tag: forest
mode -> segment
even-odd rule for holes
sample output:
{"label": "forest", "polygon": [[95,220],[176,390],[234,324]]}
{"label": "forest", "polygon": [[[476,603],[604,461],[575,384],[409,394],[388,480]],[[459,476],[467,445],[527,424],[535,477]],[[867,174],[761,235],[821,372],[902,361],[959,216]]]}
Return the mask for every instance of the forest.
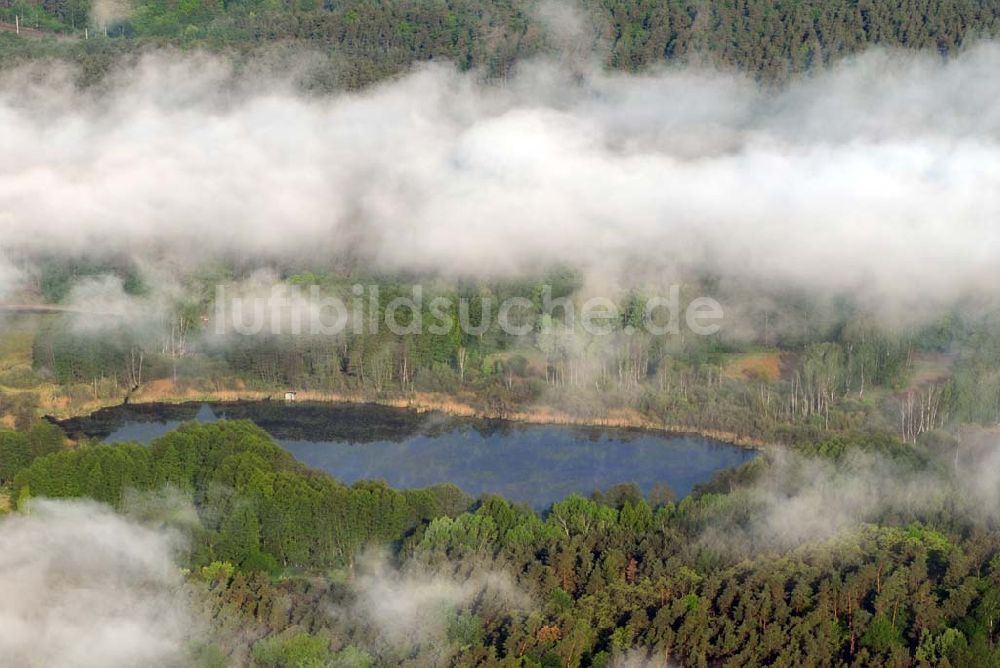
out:
{"label": "forest", "polygon": [[[267,331],[254,336],[217,335],[217,308],[209,281],[239,281],[239,273],[192,279],[185,296],[160,317],[137,328],[80,332],[72,315],[44,319],[32,335],[22,363],[8,370],[9,402],[30,402],[45,394],[47,403],[66,402],[79,406],[112,403],[146,387],[170,387],[178,395],[240,394],[278,397],[287,389],[376,400],[434,395],[468,403],[484,416],[504,418],[542,404],[587,422],[623,413],[635,415],[647,425],[727,434],[738,440],[793,444],[839,437],[856,442],[883,437],[913,444],[924,434],[965,424],[994,425],[1000,412],[1000,329],[992,312],[973,316],[957,311],[917,325],[897,326],[881,322],[846,300],[825,303],[792,295],[749,314],[710,337],[686,332],[665,336],[643,331],[642,291],[626,291],[617,298],[618,315],[607,335],[590,335],[555,302],[579,300],[580,275],[564,269],[532,279],[486,283],[439,283],[425,293],[418,318],[428,326],[413,334],[346,329],[334,335]],[[350,301],[352,285],[367,278],[342,272],[309,272],[288,273],[279,284],[292,291],[310,288]],[[364,301],[364,318],[385,323],[387,304],[412,293],[416,283],[382,278]],[[484,320],[500,301],[513,297],[531,304],[532,330],[525,336],[505,332],[495,319]],[[445,297],[452,308],[448,332],[434,331],[430,302]],[[40,277],[42,293],[59,300],[65,265]],[[717,293],[723,304],[744,303],[752,298],[737,291]],[[122,268],[125,291],[143,291],[141,280]],[[76,280],[109,267],[79,267]],[[686,286],[688,293],[701,294],[710,284]],[[460,307],[472,327],[461,327]]]}
{"label": "forest", "polygon": [[[995,623],[1000,597],[994,426],[1000,414],[999,331],[989,317],[957,313],[917,326],[890,326],[845,303],[789,298],[747,318],[740,335],[662,337],[622,332],[642,317],[639,292],[620,295],[620,319],[609,337],[568,330],[564,312],[544,313],[548,298],[578,298],[581,278],[563,269],[537,278],[472,284],[435,282],[437,292],[466,302],[476,325],[490,297],[522,296],[537,310],[537,327],[526,337],[507,334],[495,323],[477,333],[417,334],[261,335],[214,339],[212,291],[193,284],[163,318],[140,328],[80,332],[70,315],[35,318],[21,344],[22,363],[5,370],[3,402],[20,430],[0,433],[0,477],[13,507],[30,517],[33,499],[93,499],[152,526],[177,528],[187,538],[177,559],[184,569],[184,596],[196,612],[202,635],[184,644],[185,662],[203,665],[313,666],[424,665],[574,666],[641,665],[994,665],[1000,658]],[[465,400],[484,415],[499,419],[540,404],[594,420],[628,410],[648,424],[714,433],[775,446],[742,468],[725,472],[679,502],[665,489],[649,499],[628,482],[587,496],[571,496],[540,513],[494,496],[471,498],[452,485],[398,491],[377,480],[346,485],[300,464],[251,422],[189,425],[146,445],[84,443],[66,448],[60,429],[35,417],[44,406],[107,403],[165,382],[173,391],[257,393],[278,397],[288,387],[374,400],[431,394]],[[90,272],[117,272],[136,295],[149,289],[129,266],[60,264],[43,273],[39,284],[52,302],[65,298],[67,285]],[[285,274],[284,283],[346,296],[360,276],[318,270]],[[413,288],[405,279],[379,278],[378,302],[365,300],[365,314],[383,318],[389,301]],[[410,600],[419,619],[390,623],[374,600]]]}
{"label": "forest", "polygon": [[[1000,2],[982,0],[0,0],[0,665],[337,667],[1000,666],[1000,294],[997,289],[1000,152]],[[494,495],[472,496],[453,484],[397,489],[378,479],[346,483],[300,462],[265,430],[247,419],[186,423],[150,442],[102,442],[60,426],[105,406],[246,401],[283,409],[283,401],[373,403],[431,422],[448,412],[481,424],[539,423],[701,437],[755,449],[748,464],[721,471],[680,498],[663,484],[650,491],[626,480],[535,508]],[[332,301],[352,307],[344,327],[330,332],[300,327]],[[692,307],[717,303],[722,326],[704,333],[689,327]],[[598,334],[578,315],[596,299],[610,312]],[[500,303],[517,303],[516,333],[502,323]],[[228,315],[235,302],[254,309],[254,326]]]}
{"label": "forest", "polygon": [[[31,517],[33,497],[95,499],[152,525],[180,527],[188,539],[179,558],[186,574],[184,594],[210,633],[185,647],[190,665],[249,663],[260,666],[393,665],[606,666],[629,658],[689,665],[992,665],[998,660],[996,617],[1000,603],[1000,552],[993,509],[977,516],[968,478],[993,448],[969,436],[963,446],[971,469],[953,469],[950,460],[957,443],[909,447],[872,445],[885,470],[868,481],[881,490],[917,480],[926,496],[917,503],[881,496],[841,532],[819,535],[770,534],[765,520],[816,488],[810,466],[836,459],[839,494],[871,469],[874,460],[853,459],[841,443],[802,448],[790,468],[773,453],[711,483],[677,504],[667,494],[648,500],[633,485],[623,484],[587,498],[573,495],[539,514],[494,496],[471,499],[452,486],[399,491],[371,481],[348,486],[301,466],[252,423],[235,421],[183,427],[146,446],[93,444],[52,452],[58,429],[40,423],[25,435],[5,433],[0,448],[16,506]],[[374,587],[393,601],[415,596],[416,619],[391,621],[364,607]],[[781,506],[769,506],[761,492],[780,484]],[[182,507],[192,507],[196,520],[183,519]],[[421,599],[428,587],[441,598]]]}
{"label": "forest", "polygon": [[302,47],[320,56],[304,84],[318,90],[361,87],[405,71],[412,64],[430,61],[448,61],[463,69],[474,69],[490,80],[503,81],[518,61],[554,51],[574,29],[574,48],[594,49],[611,69],[634,72],[668,63],[706,63],[739,69],[765,81],[783,81],[796,74],[820,68],[871,46],[911,48],[952,55],[980,39],[995,37],[1000,29],[1000,10],[991,0],[907,0],[895,2],[876,0],[588,0],[562,5],[576,9],[583,18],[580,28],[560,27],[559,14],[548,16],[549,5],[532,0],[436,0],[432,1],[354,0],[241,0],[236,2],[140,0],[134,3],[91,3],[86,0],[2,0],[0,20],[11,22],[19,15],[21,23],[73,39],[32,40],[0,34],[0,51],[5,68],[49,55],[78,63],[84,81],[97,81],[116,64],[156,46],[173,45],[184,49],[207,48],[246,56],[269,49],[279,71],[289,63],[280,53]]}

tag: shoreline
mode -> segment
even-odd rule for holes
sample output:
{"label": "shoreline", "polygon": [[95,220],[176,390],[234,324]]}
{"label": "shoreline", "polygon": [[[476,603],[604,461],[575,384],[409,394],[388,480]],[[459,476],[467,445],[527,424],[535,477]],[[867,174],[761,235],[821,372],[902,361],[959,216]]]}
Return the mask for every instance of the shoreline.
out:
{"label": "shoreline", "polygon": [[[296,402],[328,404],[368,404],[415,410],[419,413],[437,412],[456,417],[499,420],[535,425],[551,425],[644,430],[663,434],[697,436],[752,450],[762,450],[773,444],[763,440],[720,430],[702,429],[681,425],[672,425],[652,420],[631,409],[615,410],[603,417],[578,416],[552,407],[541,406],[515,410],[500,416],[479,409],[459,397],[429,393],[416,393],[399,397],[375,396],[347,393],[308,391],[297,391]],[[251,390],[191,391],[152,392],[148,397],[141,390],[127,402],[131,405],[273,401],[284,402],[280,393]],[[77,411],[57,415],[51,414],[46,416],[60,421],[87,416],[99,410],[124,405],[121,401],[97,401]]]}

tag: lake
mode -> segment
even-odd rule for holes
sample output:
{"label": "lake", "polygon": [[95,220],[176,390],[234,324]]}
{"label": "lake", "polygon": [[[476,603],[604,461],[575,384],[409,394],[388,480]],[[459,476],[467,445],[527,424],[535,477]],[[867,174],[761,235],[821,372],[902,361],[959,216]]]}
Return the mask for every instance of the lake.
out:
{"label": "lake", "polygon": [[696,484],[708,481],[718,471],[742,464],[756,455],[751,450],[701,437],[627,429],[525,424],[507,421],[464,418],[368,404],[288,404],[270,401],[215,404],[147,404],[113,407],[59,423],[70,436],[93,438],[108,442],[132,441],[146,444],[190,420],[209,422],[221,419],[247,419],[256,423],[304,464],[322,470],[347,483],[378,478],[397,488],[419,488],[441,483],[453,483],[472,496],[492,492],[541,510],[572,493],[587,495],[619,483],[636,483],[647,495],[654,485],[666,483],[680,499],[690,493]]}

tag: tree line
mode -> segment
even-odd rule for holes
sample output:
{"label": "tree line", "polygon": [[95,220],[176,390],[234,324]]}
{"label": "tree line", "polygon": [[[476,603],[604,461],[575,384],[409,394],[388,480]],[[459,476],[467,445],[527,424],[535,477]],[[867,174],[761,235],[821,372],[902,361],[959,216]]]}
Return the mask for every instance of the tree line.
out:
{"label": "tree line", "polygon": [[[758,513],[747,486],[771,465],[762,457],[676,503],[667,493],[647,500],[634,485],[623,484],[591,498],[572,495],[540,514],[492,495],[473,500],[451,486],[401,492],[371,481],[348,486],[300,465],[251,422],[234,421],[211,424],[189,424],[147,446],[87,444],[39,455],[16,473],[11,489],[19,507],[28,508],[31,496],[95,498],[128,513],[151,505],[136,503],[137,493],[167,489],[193,505],[199,517],[185,558],[193,597],[213,620],[217,631],[210,646],[191,650],[202,666],[240,657],[261,666],[326,665],[423,665],[444,655],[447,665],[528,666],[606,666],[615,658],[642,656],[687,665],[990,665],[998,659],[996,622],[1000,609],[1000,535],[992,524],[973,523],[946,502],[932,515],[890,515],[795,549],[756,548],[747,553],[731,553],[706,538],[706,528],[744,525]],[[358,615],[329,615],[330,605],[350,607],[356,594],[348,585],[371,557],[366,546],[387,545],[394,564],[469,582],[486,572],[509,572],[532,603],[512,606],[485,595],[443,611],[446,638],[397,644],[380,642],[380,630]],[[887,444],[889,456],[909,458],[915,466],[931,466],[928,460]],[[813,447],[802,452],[815,457],[839,456],[844,447]]]}
{"label": "tree line", "polygon": [[[536,279],[464,285],[440,284],[426,291],[420,311],[395,313],[401,325],[422,324],[414,333],[344,329],[332,335],[282,332],[214,338],[203,331],[206,320],[216,312],[210,297],[182,299],[158,319],[147,319],[141,327],[81,332],[70,318],[48,320],[33,340],[33,366],[37,379],[52,377],[70,402],[120,400],[151,381],[170,380],[176,388],[211,391],[247,389],[277,395],[289,388],[384,399],[433,392],[473,404],[484,415],[503,417],[540,403],[585,419],[600,420],[617,411],[633,411],[650,424],[729,433],[741,438],[799,444],[840,434],[891,434],[909,444],[940,428],[968,423],[991,424],[1000,419],[1000,329],[993,315],[966,316],[950,314],[921,327],[891,328],[846,305],[820,318],[792,298],[776,300],[769,310],[740,317],[739,335],[696,336],[687,331],[656,335],[642,329],[644,294],[628,293],[617,296],[618,315],[603,336],[587,332],[561,309],[546,310],[546,303],[563,298],[578,302],[579,279],[570,272],[556,273]],[[414,284],[382,277],[377,301],[365,299],[359,318],[384,323],[392,300],[409,294]],[[308,273],[287,275],[288,287],[311,285],[350,304],[351,277]],[[525,337],[509,333],[496,321],[497,304],[514,297],[527,304],[532,328]],[[451,328],[441,334],[429,305],[435,297],[447,298]],[[764,368],[741,367],[741,360],[760,360]],[[742,303],[744,295],[721,295],[725,302]],[[459,327],[461,309],[472,327]],[[191,286],[191,295],[207,294],[209,290]]]}
{"label": "tree line", "polygon": [[[266,43],[291,42],[320,48],[332,57],[309,84],[321,88],[360,87],[398,73],[413,64],[433,60],[453,62],[462,69],[476,68],[497,81],[506,78],[518,61],[551,51],[559,41],[559,28],[545,22],[537,0],[486,2],[482,0],[208,0],[180,3],[157,0],[139,0],[128,15],[113,19],[108,34],[130,44],[166,43],[222,49],[234,53]],[[778,81],[822,66],[871,46],[922,49],[952,55],[976,39],[994,37],[1000,29],[1000,9],[990,0],[903,0],[891,3],[867,0],[582,0],[575,3],[589,33],[584,47],[594,46],[611,69],[635,71],[670,62],[708,62],[737,68],[763,80]],[[0,19],[19,14],[48,29],[80,33],[95,17],[87,0],[0,1]],[[95,57],[109,65],[122,53],[95,39],[75,44],[28,45],[7,37],[5,47],[23,56],[40,49],[94,66]]]}

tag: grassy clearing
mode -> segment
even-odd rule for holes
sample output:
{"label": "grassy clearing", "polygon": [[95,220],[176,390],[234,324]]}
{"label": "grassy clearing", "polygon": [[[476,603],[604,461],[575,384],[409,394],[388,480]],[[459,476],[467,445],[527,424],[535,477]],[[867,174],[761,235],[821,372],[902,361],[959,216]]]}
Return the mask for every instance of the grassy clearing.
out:
{"label": "grassy clearing", "polygon": [[778,352],[762,352],[758,353],[735,354],[729,355],[723,365],[723,373],[726,377],[736,380],[742,380],[763,379],[773,383],[781,378],[784,365],[784,353]]}
{"label": "grassy clearing", "polygon": [[913,355],[912,360],[912,368],[907,389],[916,388],[925,385],[945,381],[951,377],[956,358],[954,354],[921,352]]}
{"label": "grassy clearing", "polygon": [[[19,316],[0,320],[0,393],[7,395],[29,394],[37,397],[39,412],[43,414],[61,408],[71,408],[63,390],[59,385],[45,381],[37,376],[33,369],[33,347],[36,333],[40,324],[41,316]],[[0,428],[14,428],[14,415],[4,414],[0,416]]]}
{"label": "grassy clearing", "polygon": [[0,332],[0,373],[6,372],[13,369],[26,367],[30,369],[32,365],[32,348],[34,340],[34,333],[20,328],[2,328]]}

